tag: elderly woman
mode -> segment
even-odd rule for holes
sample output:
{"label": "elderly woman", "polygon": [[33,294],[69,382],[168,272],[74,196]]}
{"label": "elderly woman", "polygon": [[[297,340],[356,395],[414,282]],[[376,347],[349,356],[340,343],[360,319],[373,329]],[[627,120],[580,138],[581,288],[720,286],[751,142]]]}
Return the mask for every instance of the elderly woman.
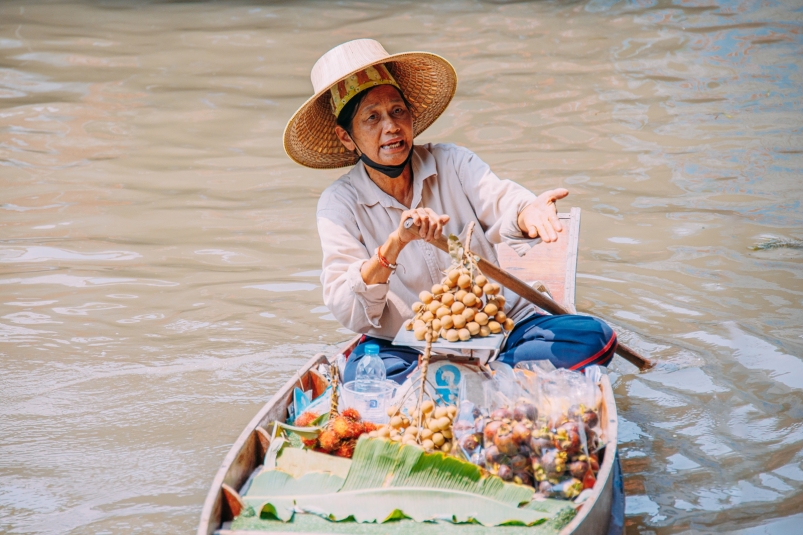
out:
{"label": "elderly woman", "polygon": [[[316,94],[304,104],[288,123],[284,138],[285,150],[295,161],[312,168],[354,167],[324,191],[318,203],[317,218],[323,253],[322,285],[325,304],[345,327],[365,335],[346,365],[346,380],[352,379],[366,342],[377,343],[389,377],[400,382],[415,368],[419,352],[411,348],[392,346],[391,341],[408,318],[419,293],[439,282],[452,260],[429,242],[445,233],[460,235],[472,220],[477,224],[471,246],[475,253],[498,264],[494,246],[505,242],[523,255],[535,237],[549,243],[560,238],[562,228],[556,214],[555,201],[569,194],[565,189],[550,190],[537,196],[512,181],[499,179],[481,159],[467,149],[450,144],[414,145],[413,140],[443,112],[454,94],[457,76],[449,63],[437,55],[417,52],[389,55],[377,41],[363,39],[345,43],[324,54],[313,67],[311,77]],[[550,360],[555,366],[579,369],[592,364],[606,365],[612,359],[617,339],[609,325],[588,316],[555,316],[539,314],[531,304],[507,291],[505,313],[516,322],[498,358],[511,365],[524,360]],[[407,230],[403,223],[411,217],[420,231]]]}

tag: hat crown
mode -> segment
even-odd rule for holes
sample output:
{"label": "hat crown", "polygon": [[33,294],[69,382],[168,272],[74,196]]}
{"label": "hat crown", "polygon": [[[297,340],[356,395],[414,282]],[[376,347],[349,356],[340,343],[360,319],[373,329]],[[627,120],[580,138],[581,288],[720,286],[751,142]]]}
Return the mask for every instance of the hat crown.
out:
{"label": "hat crown", "polygon": [[365,68],[365,66],[381,62],[390,56],[384,48],[378,41],[371,39],[358,39],[344,43],[333,48],[323,55],[313,66],[310,77],[315,93],[327,89],[342,79],[359,70]]}

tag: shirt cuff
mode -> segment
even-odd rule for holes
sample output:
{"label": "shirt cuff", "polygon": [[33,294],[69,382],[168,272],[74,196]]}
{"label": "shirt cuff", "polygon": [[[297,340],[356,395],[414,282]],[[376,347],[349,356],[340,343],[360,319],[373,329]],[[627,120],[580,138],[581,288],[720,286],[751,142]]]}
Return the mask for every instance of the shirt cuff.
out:
{"label": "shirt cuff", "polygon": [[532,239],[525,235],[518,226],[518,215],[531,201],[524,202],[517,205],[515,204],[506,210],[502,218],[502,223],[500,229],[500,234],[502,241],[512,248],[519,256],[523,256],[529,251],[531,247],[543,241],[539,237]]}
{"label": "shirt cuff", "polygon": [[350,288],[356,297],[358,302],[364,309],[367,320],[374,328],[381,328],[379,321],[384,311],[387,300],[387,296],[389,289],[389,283],[382,283],[367,285],[364,281],[361,274],[361,268],[366,261],[353,263],[348,269],[348,277]]}

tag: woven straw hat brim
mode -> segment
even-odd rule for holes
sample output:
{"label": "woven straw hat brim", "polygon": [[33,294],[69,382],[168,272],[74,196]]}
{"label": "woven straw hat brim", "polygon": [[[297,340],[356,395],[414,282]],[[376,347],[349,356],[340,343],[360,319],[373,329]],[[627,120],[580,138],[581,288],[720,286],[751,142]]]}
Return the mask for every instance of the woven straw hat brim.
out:
{"label": "woven straw hat brim", "polygon": [[[413,137],[417,136],[428,128],[444,111],[455,94],[457,83],[457,75],[451,64],[440,56],[425,52],[407,52],[392,55],[375,62],[360,66],[340,79],[344,79],[367,67],[381,63],[385,64],[401,88],[404,95],[413,107]],[[358,161],[358,157],[352,152],[346,150],[334,132],[336,121],[331,105],[330,85],[318,92],[304,103],[288,122],[284,132],[284,148],[289,157],[298,163],[307,167],[319,169],[329,169],[352,166]]]}

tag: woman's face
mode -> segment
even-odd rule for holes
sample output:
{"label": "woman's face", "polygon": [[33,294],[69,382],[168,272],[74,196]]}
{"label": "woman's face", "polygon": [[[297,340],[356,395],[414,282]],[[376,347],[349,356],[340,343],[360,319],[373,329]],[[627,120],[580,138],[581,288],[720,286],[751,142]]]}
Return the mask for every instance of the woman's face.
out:
{"label": "woman's face", "polygon": [[384,165],[399,165],[405,161],[412,145],[413,135],[412,117],[398,90],[391,85],[383,85],[371,90],[362,100],[352,122],[352,138],[340,127],[336,128],[338,136],[348,150],[354,150],[354,140],[358,146],[371,160]]}

